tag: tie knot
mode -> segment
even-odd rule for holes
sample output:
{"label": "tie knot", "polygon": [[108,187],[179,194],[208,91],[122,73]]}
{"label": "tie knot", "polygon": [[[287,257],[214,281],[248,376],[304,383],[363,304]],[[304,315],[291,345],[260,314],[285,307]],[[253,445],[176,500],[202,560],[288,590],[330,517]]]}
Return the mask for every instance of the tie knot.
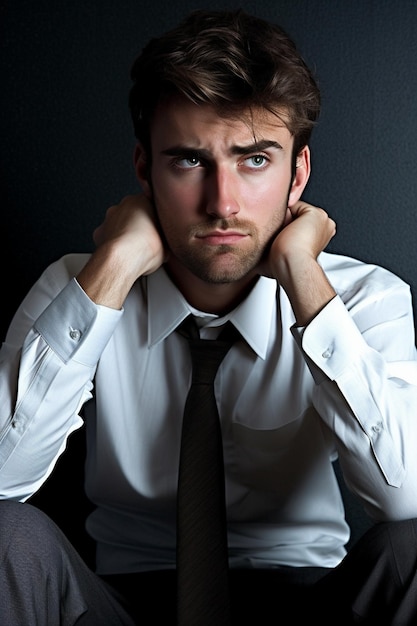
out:
{"label": "tie knot", "polygon": [[193,383],[204,384],[212,384],[214,380],[219,366],[224,357],[238,337],[239,333],[230,322],[227,322],[217,339],[213,340],[201,339],[199,333],[197,326],[193,317],[189,316],[178,328],[178,332],[187,338],[190,350],[192,360],[193,376]]}

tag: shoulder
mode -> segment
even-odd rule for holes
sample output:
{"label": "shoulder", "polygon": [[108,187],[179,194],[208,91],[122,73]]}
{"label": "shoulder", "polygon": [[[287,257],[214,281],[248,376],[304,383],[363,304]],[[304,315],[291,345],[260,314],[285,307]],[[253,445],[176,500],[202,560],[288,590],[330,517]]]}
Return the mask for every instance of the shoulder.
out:
{"label": "shoulder", "polygon": [[396,274],[386,268],[379,265],[365,262],[355,258],[338,254],[323,252],[319,258],[319,262],[334,288],[344,301],[359,297],[362,299],[368,297],[376,298],[378,294],[384,296],[391,292],[410,292],[410,286]]}
{"label": "shoulder", "polygon": [[331,278],[342,287],[351,285],[360,282],[373,283],[376,287],[380,286],[384,288],[397,285],[403,285],[408,286],[400,277],[391,271],[384,267],[376,264],[368,263],[353,257],[333,253],[323,252],[319,258],[319,262],[330,279]]}

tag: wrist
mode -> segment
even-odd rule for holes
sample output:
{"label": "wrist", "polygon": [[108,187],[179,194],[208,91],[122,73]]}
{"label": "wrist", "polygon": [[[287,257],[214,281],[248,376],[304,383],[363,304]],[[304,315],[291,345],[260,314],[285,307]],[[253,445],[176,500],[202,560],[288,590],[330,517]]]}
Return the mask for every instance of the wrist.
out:
{"label": "wrist", "polygon": [[276,269],[276,278],[286,293],[293,309],[297,325],[302,326],[306,326],[334,297],[336,293],[319,263],[314,258],[300,255],[291,262],[287,259],[281,259]]}
{"label": "wrist", "polygon": [[145,272],[146,264],[131,262],[137,260],[137,255],[129,256],[122,252],[120,245],[116,245],[115,240],[103,244],[97,248],[77,277],[78,282],[91,300],[97,304],[117,309],[121,308],[132,286],[139,276]]}

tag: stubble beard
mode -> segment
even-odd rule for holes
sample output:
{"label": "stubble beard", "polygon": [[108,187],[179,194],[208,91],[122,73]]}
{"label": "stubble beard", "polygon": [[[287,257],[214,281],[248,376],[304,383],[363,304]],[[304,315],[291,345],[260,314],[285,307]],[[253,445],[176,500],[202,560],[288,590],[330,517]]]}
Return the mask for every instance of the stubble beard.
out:
{"label": "stubble beard", "polygon": [[[243,279],[249,274],[253,273],[262,258],[269,243],[263,244],[259,239],[259,235],[253,225],[245,224],[245,231],[248,235],[250,245],[238,246],[240,245],[221,244],[217,246],[194,245],[187,243],[169,241],[168,234],[168,245],[177,261],[202,281],[212,284],[223,284],[235,282]],[[197,227],[190,235],[188,241],[193,241],[196,234],[202,235],[202,227]],[[232,228],[232,224],[225,221],[222,226]],[[240,229],[244,228],[240,222]]]}
{"label": "stubble beard", "polygon": [[[209,284],[222,284],[233,283],[245,279],[249,274],[256,275],[256,269],[269,250],[271,244],[282,226],[281,222],[271,225],[271,231],[260,238],[258,230],[252,222],[231,219],[208,221],[192,228],[186,237],[181,241],[177,240],[173,232],[168,228],[163,229],[166,243],[177,264],[184,266],[188,271],[201,280]],[[224,230],[236,228],[249,237],[249,244],[238,245],[222,244],[217,246],[201,245],[194,245],[189,243],[211,231],[215,226]]]}
{"label": "stubble beard", "polygon": [[182,250],[176,250],[175,255],[180,262],[191,272],[200,279],[207,283],[216,284],[224,284],[238,281],[242,279],[254,270],[258,264],[262,256],[262,252],[255,250],[248,252],[241,250],[236,250],[233,246],[225,245],[220,245],[212,253],[202,253],[195,250],[186,249]]}

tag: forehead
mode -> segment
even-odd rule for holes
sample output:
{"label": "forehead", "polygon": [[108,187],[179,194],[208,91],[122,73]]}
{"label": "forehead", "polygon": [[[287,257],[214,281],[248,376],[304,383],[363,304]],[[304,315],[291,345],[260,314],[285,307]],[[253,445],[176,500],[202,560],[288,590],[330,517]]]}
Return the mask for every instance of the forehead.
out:
{"label": "forehead", "polygon": [[245,140],[246,142],[264,139],[273,139],[292,144],[292,136],[287,126],[288,116],[284,110],[273,112],[261,107],[253,107],[230,110],[220,109],[208,104],[196,104],[184,98],[176,96],[160,103],[156,109],[150,127],[151,143],[171,141],[175,138],[179,142],[190,142],[198,144],[201,140],[220,141],[224,143]]}

